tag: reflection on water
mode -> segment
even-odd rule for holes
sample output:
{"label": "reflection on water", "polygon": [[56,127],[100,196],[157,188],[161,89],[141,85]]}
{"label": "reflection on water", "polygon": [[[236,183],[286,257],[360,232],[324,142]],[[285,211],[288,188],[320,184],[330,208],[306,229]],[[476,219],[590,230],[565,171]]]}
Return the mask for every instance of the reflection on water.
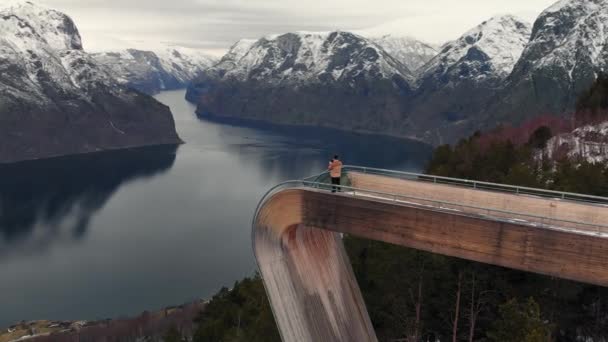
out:
{"label": "reflection on water", "polygon": [[[429,157],[430,146],[415,142],[406,142],[402,139],[361,134],[356,134],[322,128],[300,127],[285,127],[266,125],[249,126],[258,134],[263,133],[262,138],[244,136],[254,141],[247,143],[230,143],[230,138],[226,138],[226,149],[232,153],[239,156],[244,164],[259,167],[264,174],[277,175],[281,179],[287,179],[300,178],[319,173],[326,167],[329,160],[334,154],[338,154],[346,164],[393,169],[412,170],[419,170],[424,161]],[[231,133],[223,133],[221,137],[229,137]],[[220,126],[225,130],[232,126]]]}
{"label": "reflection on water", "polygon": [[66,230],[74,238],[78,238],[85,234],[91,218],[96,211],[100,210],[116,190],[124,183],[134,179],[156,175],[166,171],[174,164],[177,146],[162,146],[51,159],[47,160],[26,162],[9,165],[0,165],[0,256],[15,246],[16,241],[26,241],[34,232],[37,227],[46,230],[38,233],[40,240],[49,240]]}
{"label": "reflection on water", "polygon": [[430,147],[418,143],[376,136],[350,134],[333,130],[256,125],[247,127],[200,120],[194,114],[194,107],[184,101],[184,91],[160,93],[157,98],[171,107],[179,134],[187,143],[178,148],[153,148],[31,162],[0,167],[0,327],[25,319],[95,319],[137,314],[146,309],[154,309],[210,296],[220,288],[254,272],[255,264],[251,250],[250,227],[253,212],[261,196],[272,186],[284,180],[300,178],[323,171],[334,152],[340,154],[345,163],[420,172],[430,153]]}

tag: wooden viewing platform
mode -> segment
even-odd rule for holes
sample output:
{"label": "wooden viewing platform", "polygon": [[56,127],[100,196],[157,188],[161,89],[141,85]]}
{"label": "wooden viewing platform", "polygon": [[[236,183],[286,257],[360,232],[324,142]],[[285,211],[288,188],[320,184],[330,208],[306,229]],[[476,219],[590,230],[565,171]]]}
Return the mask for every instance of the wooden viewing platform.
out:
{"label": "wooden viewing platform", "polygon": [[311,180],[286,182],[271,190],[260,203],[253,222],[253,248],[283,341],[377,341],[376,337],[341,238],[342,233],[445,255],[608,287],[608,198],[604,198],[397,172],[346,166],[345,173],[349,187],[344,187],[341,193],[331,193],[327,185]]}

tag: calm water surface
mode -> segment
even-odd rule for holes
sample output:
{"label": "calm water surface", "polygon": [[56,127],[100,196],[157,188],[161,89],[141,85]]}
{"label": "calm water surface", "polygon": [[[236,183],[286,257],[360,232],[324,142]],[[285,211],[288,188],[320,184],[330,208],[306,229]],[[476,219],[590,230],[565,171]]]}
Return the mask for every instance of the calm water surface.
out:
{"label": "calm water surface", "polygon": [[187,143],[178,148],[166,147],[104,153],[0,166],[0,328],[22,320],[45,319],[96,319],[135,315],[146,309],[156,309],[210,296],[219,289],[255,272],[250,239],[250,222],[257,202],[268,188],[283,180],[299,178],[320,172],[334,153],[339,153],[346,163],[413,171],[420,171],[430,154],[430,148],[422,144],[395,139],[309,128],[265,127],[242,127],[205,121],[196,118],[193,107],[184,100],[184,91],[160,93],[156,98],[172,108],[179,134]]}

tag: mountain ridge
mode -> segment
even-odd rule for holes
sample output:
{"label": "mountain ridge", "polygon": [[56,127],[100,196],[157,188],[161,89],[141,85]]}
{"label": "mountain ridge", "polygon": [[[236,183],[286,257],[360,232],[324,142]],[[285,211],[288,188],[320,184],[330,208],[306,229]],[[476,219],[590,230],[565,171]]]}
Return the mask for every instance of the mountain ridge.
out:
{"label": "mountain ridge", "polygon": [[[236,43],[217,65],[209,69],[190,86],[187,97],[189,101],[198,103],[200,116],[223,116],[270,121],[276,123],[319,125],[400,136],[436,143],[455,139],[457,135],[466,134],[477,125],[470,120],[490,94],[507,76],[527,42],[531,29],[529,25],[513,16],[500,16],[484,22],[455,41],[444,44],[441,51],[415,72],[406,66],[402,58],[396,57],[375,40],[348,32],[338,31],[321,33],[297,32],[268,36],[255,41],[247,40]],[[465,113],[456,113],[453,109],[464,99],[468,99]],[[332,103],[326,99],[336,93],[340,94],[338,103]],[[274,97],[263,96],[262,89]],[[381,81],[382,86],[375,86],[375,81]],[[276,105],[279,100],[283,107]]]}
{"label": "mountain ridge", "polygon": [[521,121],[527,116],[544,114],[563,115],[573,111],[577,96],[591,86],[598,74],[608,70],[608,24],[608,2],[596,0],[571,0],[567,1],[559,1],[541,13],[535,22],[530,41],[506,82],[505,88],[489,106],[488,110],[496,113],[496,121],[514,120]]}
{"label": "mountain ridge", "polygon": [[380,37],[369,37],[369,39],[379,45],[387,52],[392,55],[413,72],[416,73],[439,52],[439,47],[419,40],[410,36],[400,36],[387,34]]}
{"label": "mountain ridge", "polygon": [[186,88],[188,84],[205,70],[217,62],[216,59],[199,50],[180,47],[167,47],[162,49],[146,50],[134,49],[100,52],[92,54],[98,63],[107,67],[118,77],[119,82],[142,92],[152,95],[164,90],[170,90]]}
{"label": "mountain ridge", "polygon": [[347,32],[335,31],[323,33],[297,32],[263,37],[255,42],[245,41],[235,44],[219,63],[208,70],[189,86],[187,97],[189,101],[198,103],[197,113],[202,117],[226,117],[269,121],[277,123],[303,125],[315,125],[345,129],[378,131],[381,127],[407,125],[399,120],[403,96],[413,91],[413,74],[408,68],[377,45],[363,37]]}
{"label": "mountain ridge", "polygon": [[61,12],[26,1],[12,1],[0,7],[0,91],[0,119],[3,123],[0,127],[0,162],[3,163],[112,149],[141,146],[180,143],[170,110],[150,97],[121,86],[105,68],[99,66],[92,57],[83,50],[81,37],[76,26],[70,17]]}

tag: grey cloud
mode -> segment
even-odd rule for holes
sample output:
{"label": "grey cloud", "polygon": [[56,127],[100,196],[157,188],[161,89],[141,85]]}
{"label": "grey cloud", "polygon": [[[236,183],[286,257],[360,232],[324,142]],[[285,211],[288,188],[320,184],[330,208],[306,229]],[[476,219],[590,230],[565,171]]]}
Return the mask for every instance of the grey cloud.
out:
{"label": "grey cloud", "polygon": [[320,31],[337,29],[352,30],[384,25],[402,18],[406,18],[401,34],[405,33],[426,40],[436,42],[452,39],[483,20],[498,13],[524,13],[531,19],[554,1],[552,0],[427,0],[423,1],[415,0],[256,0],[40,0],[52,7],[62,10],[72,16],[81,30],[87,46],[95,46],[103,35],[118,40],[128,40],[186,42],[191,45],[212,49],[225,49],[241,38],[256,38],[268,34],[299,30]]}

